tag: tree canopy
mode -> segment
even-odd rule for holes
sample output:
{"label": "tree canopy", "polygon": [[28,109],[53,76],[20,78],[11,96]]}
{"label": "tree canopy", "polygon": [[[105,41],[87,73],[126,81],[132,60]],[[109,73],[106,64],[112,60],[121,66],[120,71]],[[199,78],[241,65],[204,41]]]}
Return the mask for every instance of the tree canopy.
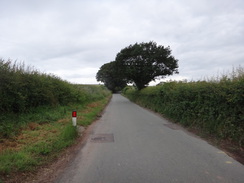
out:
{"label": "tree canopy", "polygon": [[134,45],[130,45],[121,50],[117,55],[113,64],[109,63],[115,72],[110,71],[110,77],[107,76],[107,72],[104,71],[110,69],[104,69],[104,67],[109,67],[105,63],[98,72],[100,76],[96,78],[103,82],[104,82],[106,77],[107,81],[105,82],[105,86],[108,80],[118,79],[118,80],[122,79],[123,82],[135,84],[139,91],[148,85],[150,81],[153,81],[158,78],[163,78],[168,75],[171,75],[178,72],[178,60],[174,58],[171,54],[171,50],[169,46],[167,47],[162,46],[152,41],[147,43],[139,43],[141,44],[135,43]]}
{"label": "tree canopy", "polygon": [[114,93],[124,88],[125,87],[127,82],[126,81],[119,73],[118,75],[118,70],[119,68],[115,66],[115,61],[112,61],[112,62],[104,64],[97,73],[96,77],[97,81],[99,81],[103,82],[106,87]]}

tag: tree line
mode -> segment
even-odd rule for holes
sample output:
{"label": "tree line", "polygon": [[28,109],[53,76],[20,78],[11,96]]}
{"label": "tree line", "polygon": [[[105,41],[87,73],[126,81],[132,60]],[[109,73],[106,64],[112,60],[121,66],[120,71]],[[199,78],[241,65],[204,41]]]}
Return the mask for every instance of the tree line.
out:
{"label": "tree line", "polygon": [[113,92],[119,91],[125,87],[128,83],[134,84],[139,91],[144,88],[151,82],[158,78],[163,78],[170,75],[178,73],[178,60],[172,56],[170,47],[165,47],[161,45],[157,45],[156,42],[151,41],[147,43],[136,43],[127,47],[123,48],[116,56],[115,61],[112,61],[101,66],[96,76],[97,81],[103,82],[105,86]]}

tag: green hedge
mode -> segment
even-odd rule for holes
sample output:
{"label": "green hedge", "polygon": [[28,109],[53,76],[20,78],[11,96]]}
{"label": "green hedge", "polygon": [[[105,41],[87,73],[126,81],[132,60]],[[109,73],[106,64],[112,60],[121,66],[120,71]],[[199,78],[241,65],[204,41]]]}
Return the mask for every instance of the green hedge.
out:
{"label": "green hedge", "polygon": [[128,87],[124,89],[124,94],[131,100],[144,106],[152,109],[186,126],[190,126],[199,128],[208,133],[224,139],[230,139],[238,143],[242,147],[244,140],[244,75],[242,71],[241,74],[236,77],[229,78],[225,77],[217,81],[206,81],[190,82],[186,83],[182,82],[174,82],[166,83],[162,85],[153,87],[148,87],[140,91],[135,90],[133,87]]}
{"label": "green hedge", "polygon": [[85,101],[87,96],[79,90],[73,85],[67,82],[62,80],[56,76],[49,74],[45,74],[29,68],[27,68],[22,64],[13,63],[10,61],[5,61],[0,58],[0,112],[12,112],[17,113],[26,112],[34,107],[45,106],[67,105],[68,103],[81,102]]}
{"label": "green hedge", "polygon": [[[0,59],[0,140],[4,137],[14,136],[14,134],[18,132],[18,128],[27,123],[33,121],[52,121],[58,119],[56,116],[62,117],[65,113],[65,107],[78,104],[80,105],[97,100],[103,99],[111,94],[104,86],[86,85],[75,85],[61,79],[56,76],[49,74],[41,73],[29,67],[27,67],[23,64],[14,63],[10,60],[6,61]],[[49,111],[56,111],[58,114],[45,114]]]}

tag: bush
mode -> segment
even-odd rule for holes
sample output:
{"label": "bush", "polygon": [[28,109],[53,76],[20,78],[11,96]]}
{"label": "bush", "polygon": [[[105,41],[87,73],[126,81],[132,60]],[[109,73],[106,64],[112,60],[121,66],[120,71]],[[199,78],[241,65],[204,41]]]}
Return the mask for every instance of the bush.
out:
{"label": "bush", "polygon": [[5,61],[0,59],[0,102],[0,112],[11,112],[16,113],[27,112],[34,107],[44,106],[48,106],[67,105],[68,103],[83,102],[86,100],[85,96],[73,85],[67,82],[62,80],[56,76],[48,74],[41,73],[29,67],[25,68],[24,64],[17,64],[16,61],[13,65],[11,61]]}
{"label": "bush", "polygon": [[30,67],[27,67],[23,64],[14,63],[10,60],[6,61],[0,59],[0,138],[13,136],[17,133],[20,126],[33,121],[42,123],[47,122],[54,121],[63,117],[65,112],[63,106],[81,104],[85,105],[86,103],[105,98],[111,94],[104,86],[82,85],[75,85],[63,80],[56,76],[49,74],[41,73]]}
{"label": "bush", "polygon": [[217,80],[190,82],[187,83],[183,82],[172,82],[153,87],[148,87],[139,92],[131,88],[124,89],[124,94],[130,99],[144,106],[152,109],[163,114],[168,117],[186,126],[191,126],[199,128],[206,132],[225,139],[230,139],[236,142],[241,146],[243,145],[244,137],[244,74],[243,69],[239,68],[229,76],[224,76]]}

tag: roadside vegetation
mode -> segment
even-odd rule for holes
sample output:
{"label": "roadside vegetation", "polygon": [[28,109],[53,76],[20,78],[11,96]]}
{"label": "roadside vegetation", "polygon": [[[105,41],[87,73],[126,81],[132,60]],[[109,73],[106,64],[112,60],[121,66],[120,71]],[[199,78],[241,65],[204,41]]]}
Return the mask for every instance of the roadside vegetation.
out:
{"label": "roadside vegetation", "polygon": [[[163,78],[170,75],[178,74],[178,61],[171,53],[170,47],[165,47],[151,41],[147,43],[136,43],[121,50],[116,56],[114,61],[104,64],[96,74],[97,81],[103,82],[106,87],[115,93],[120,91],[132,101],[162,114],[168,118],[187,127],[199,135],[206,137],[216,145],[228,147],[228,151],[240,157],[244,163],[243,149],[244,139],[244,69],[240,67],[236,69],[231,73],[215,78],[198,81],[193,81],[189,82],[185,81],[172,81],[153,87],[148,87],[148,83],[156,79]],[[133,86],[125,86],[128,84],[133,84]]]}
{"label": "roadside vegetation", "polygon": [[197,129],[206,135],[214,136],[218,139],[223,139],[235,144],[240,148],[243,148],[244,140],[244,69],[240,67],[234,70],[231,74],[223,75],[222,77],[203,81],[181,82],[173,81],[152,87],[148,87],[139,91],[136,88],[128,86],[123,90],[123,94],[131,100],[143,106],[151,109],[162,114],[166,117],[185,126]]}
{"label": "roadside vegetation", "polygon": [[72,126],[71,117],[71,111],[76,110],[78,115],[77,120],[77,124],[81,126],[86,127],[94,121],[105,106],[111,97],[111,92],[101,85],[75,85],[61,79],[53,75],[42,73],[32,68],[9,60],[7,61],[0,59],[0,176],[3,180],[10,174],[34,170],[37,166],[42,165],[58,156],[61,150],[73,143],[77,136],[77,129]]}

